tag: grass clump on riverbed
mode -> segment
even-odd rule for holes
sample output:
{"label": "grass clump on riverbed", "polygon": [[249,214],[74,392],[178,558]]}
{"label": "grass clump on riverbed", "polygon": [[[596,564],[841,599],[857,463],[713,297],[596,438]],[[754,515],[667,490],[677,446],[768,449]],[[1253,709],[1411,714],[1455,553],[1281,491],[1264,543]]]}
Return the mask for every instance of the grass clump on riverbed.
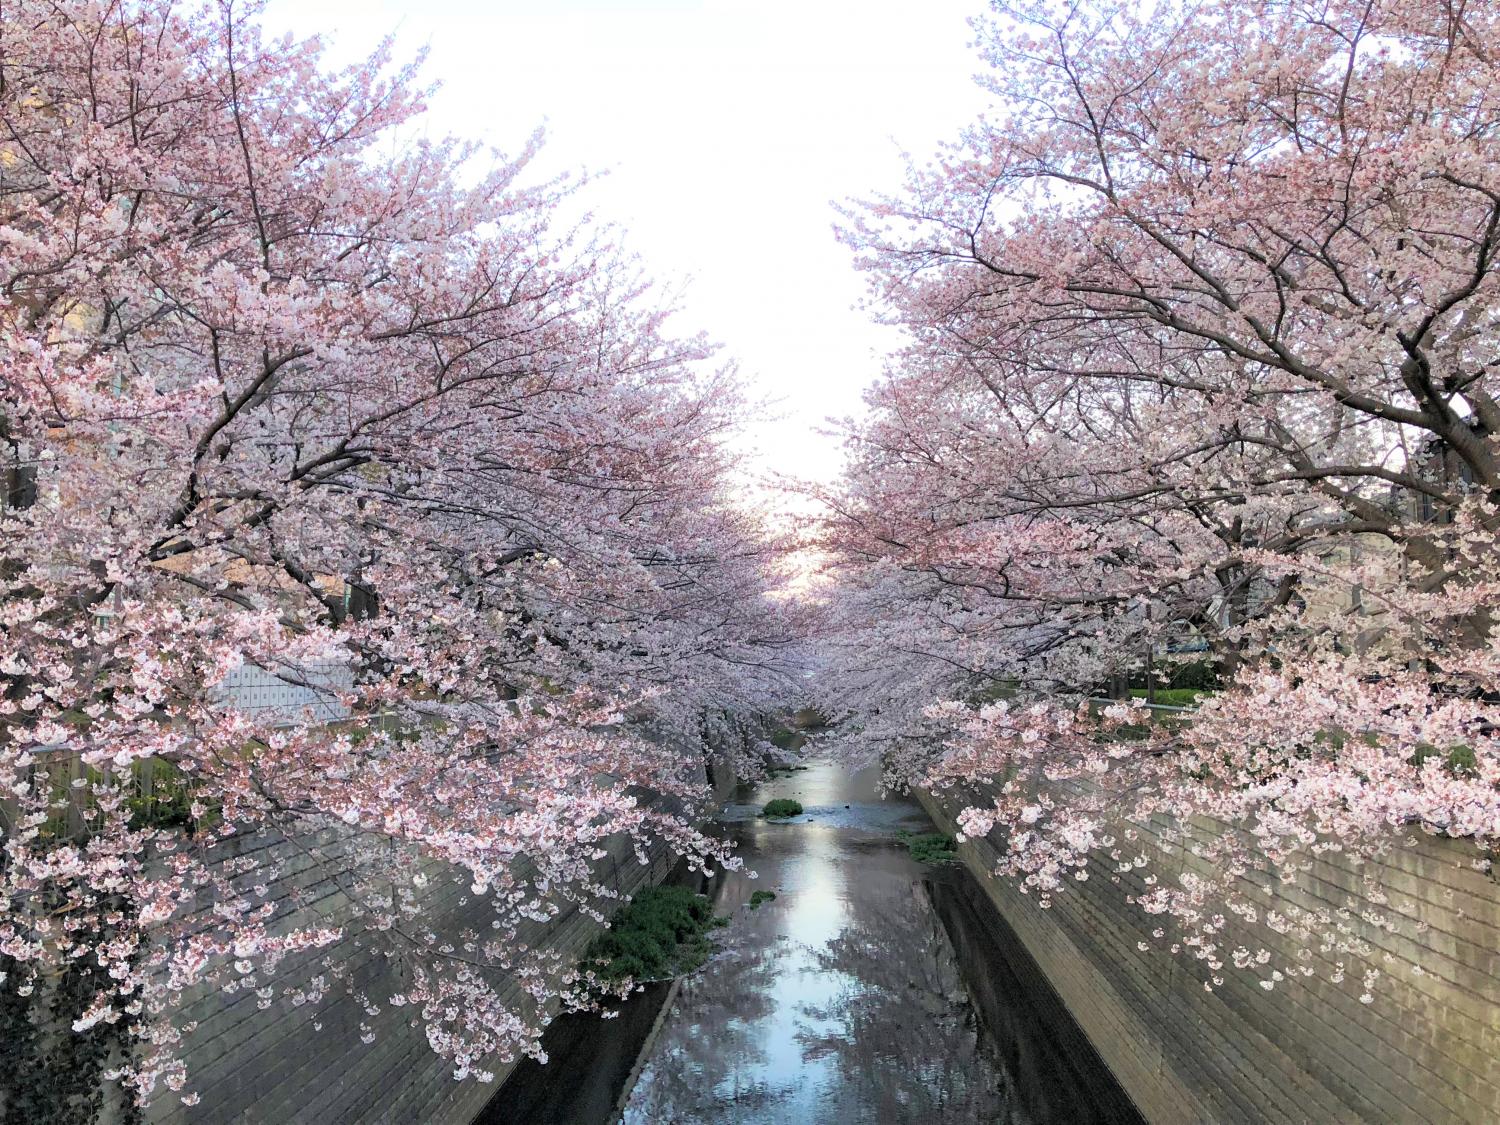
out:
{"label": "grass clump on riverbed", "polygon": [[767,776],[773,779],[782,776],[789,776],[797,772],[804,772],[810,770],[810,766],[797,764],[774,764],[768,767]]}
{"label": "grass clump on riverbed", "polygon": [[775,819],[784,819],[801,815],[804,810],[800,802],[793,799],[783,798],[776,798],[764,804],[762,812],[765,817]]}
{"label": "grass clump on riverbed", "polygon": [[616,982],[629,978],[639,982],[665,979],[688,973],[702,965],[714,950],[707,932],[726,921],[714,916],[709,898],[678,886],[653,886],[642,891],[612,917],[610,929],[593,941],[584,957],[584,965],[606,981]]}
{"label": "grass clump on riverbed", "polygon": [[1150,696],[1145,688],[1132,688],[1129,695],[1134,699],[1146,699],[1154,696],[1154,702],[1159,705],[1189,708],[1195,707],[1203,696],[1211,693],[1199,688],[1156,688]]}
{"label": "grass clump on riverbed", "polygon": [[763,903],[774,901],[777,896],[774,892],[765,890],[755,890],[751,896],[749,903],[750,909],[758,909]]}
{"label": "grass clump on riverbed", "polygon": [[912,858],[921,864],[936,865],[957,861],[956,844],[952,836],[939,833],[915,834],[901,830],[898,835],[905,843]]}

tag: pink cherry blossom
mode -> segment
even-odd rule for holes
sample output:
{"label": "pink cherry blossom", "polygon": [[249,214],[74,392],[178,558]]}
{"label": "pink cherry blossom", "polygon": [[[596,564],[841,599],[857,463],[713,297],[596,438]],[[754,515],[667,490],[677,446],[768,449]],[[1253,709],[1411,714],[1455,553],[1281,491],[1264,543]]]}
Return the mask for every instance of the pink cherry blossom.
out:
{"label": "pink cherry blossom", "polygon": [[[695,829],[707,746],[748,747],[787,668],[793,609],[772,594],[781,580],[780,545],[761,513],[737,503],[728,437],[744,409],[733,373],[706,340],[670,329],[671,309],[608,228],[559,226],[559,205],[582,185],[536,180],[527,167],[542,138],[514,157],[491,160],[470,144],[422,136],[419,77],[384,57],[331,73],[314,44],[262,39],[255,5],[134,0],[17,0],[0,21],[0,446],[9,502],[0,512],[0,954],[8,988],[27,991],[66,963],[100,969],[106,982],[79,1025],[126,1020],[138,1050],[121,1074],[140,1094],[187,1088],[176,1005],[206,983],[285,1001],[289,1018],[315,995],[270,976],[283,958],[340,942],[371,942],[408,964],[402,998],[461,1076],[535,1046],[546,999],[576,993],[573,965],[515,942],[518,926],[577,902],[599,917],[615,904],[594,873],[609,838],[667,846],[701,865],[725,860],[722,845]],[[287,871],[222,845],[253,833],[289,839],[324,866],[355,908],[357,925],[288,927],[279,915]],[[428,929],[421,892],[444,863],[494,907],[492,929],[460,939]],[[139,808],[139,779],[151,768],[181,811],[166,825]],[[502,969],[528,990],[526,1011],[511,1010],[490,984]],[[294,702],[260,707],[242,691],[247,675]],[[314,991],[353,985],[332,973]]]}
{"label": "pink cherry blossom", "polygon": [[[870,278],[872,312],[904,329],[908,344],[869,393],[866,417],[846,427],[850,465],[842,485],[825,491],[825,706],[842,716],[851,753],[883,756],[892,780],[964,794],[964,833],[1004,832],[1003,871],[1044,901],[1066,890],[1100,854],[1123,871],[1157,864],[1116,834],[1122,822],[1151,823],[1163,846],[1193,855],[1191,871],[1152,871],[1137,904],[1176,921],[1180,943],[1214,972],[1226,915],[1262,921],[1313,948],[1359,951],[1360,939],[1344,919],[1265,913],[1247,876],[1266,866],[1288,883],[1317,855],[1342,853],[1354,867],[1420,831],[1491,845],[1500,830],[1500,650],[1494,608],[1500,601],[1500,401],[1495,398],[1500,235],[1500,11],[1417,2],[1303,4],[1188,0],[1145,7],[1077,0],[1059,5],[997,3],[995,19],[977,25],[995,110],[927,167],[913,166],[903,193],[848,208],[842,233]],[[1082,701],[1147,663],[1161,675],[1190,660],[1211,660],[1225,684],[1187,723],[1155,723],[1119,704],[1096,716]],[[1375,889],[1360,927],[1395,925]]]}

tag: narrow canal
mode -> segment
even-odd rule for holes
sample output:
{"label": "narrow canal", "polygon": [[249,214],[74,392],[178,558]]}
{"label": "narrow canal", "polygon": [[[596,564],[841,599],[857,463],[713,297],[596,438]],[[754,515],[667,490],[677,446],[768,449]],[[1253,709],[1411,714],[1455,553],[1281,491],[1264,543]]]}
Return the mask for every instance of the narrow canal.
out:
{"label": "narrow canal", "polygon": [[[525,1064],[506,1084],[475,1125],[719,1125],[900,1123],[1042,1125],[1138,1121],[1134,1110],[1011,941],[995,934],[982,893],[961,867],[928,868],[911,859],[898,833],[933,831],[923,811],[909,800],[880,797],[875,770],[850,773],[835,763],[818,762],[742,792],[721,818],[746,866],[716,882],[716,911],[733,919],[718,935],[720,953],[672,989],[660,984],[633,998],[614,1019],[575,1015],[558,1021],[547,1035],[548,1065]],[[764,801],[794,797],[806,811],[789,822],[770,822],[759,816]],[[776,895],[752,907],[757,890]]]}

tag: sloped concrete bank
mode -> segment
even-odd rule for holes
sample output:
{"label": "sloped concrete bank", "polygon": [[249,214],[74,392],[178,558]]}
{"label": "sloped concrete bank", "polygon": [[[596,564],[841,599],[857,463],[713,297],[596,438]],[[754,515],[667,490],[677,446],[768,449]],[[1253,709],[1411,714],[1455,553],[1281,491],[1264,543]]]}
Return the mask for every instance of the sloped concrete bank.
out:
{"label": "sloped concrete bank", "polygon": [[922,884],[954,950],[964,986],[990,1045],[1012,1077],[1018,1120],[1033,1125],[1141,1125],[1144,1119],[1102,1061],[1069,1012],[967,868],[945,866],[935,870]]}
{"label": "sloped concrete bank", "polygon": [[[646,1063],[681,984],[681,978],[650,983],[612,1008],[612,1018],[605,1024],[597,1012],[567,1013],[548,1026],[542,1045],[549,1061],[520,1060],[471,1125],[589,1125],[596,1122],[617,1122],[625,1100]],[[713,884],[678,867],[664,882],[694,887],[712,895]]]}
{"label": "sloped concrete bank", "polygon": [[[202,1099],[193,1107],[164,1092],[145,1112],[151,1125],[358,1125],[417,1122],[427,1125],[469,1125],[516,1065],[494,1062],[495,1082],[454,1081],[451,1067],[429,1049],[424,1029],[408,1009],[385,1007],[371,1013],[336,988],[315,1005],[292,1012],[280,1001],[262,1009],[253,990],[229,995],[207,990],[184,1011],[186,1057],[193,1087]],[[224,861],[255,851],[284,872],[273,896],[285,906],[280,919],[285,926],[348,925],[355,913],[338,879],[337,844],[326,841],[313,853],[300,842],[261,836],[235,840],[224,848]],[[329,972],[328,961],[342,963],[356,984],[376,997],[399,990],[391,978],[400,968],[371,948],[348,941],[282,963],[275,977],[277,988],[305,986]],[[423,912],[432,930],[459,940],[464,932],[483,932],[492,917],[485,901],[470,894],[467,877],[434,863]],[[641,865],[627,840],[613,841],[598,873],[601,880],[625,896],[668,877],[677,859],[659,845]],[[565,957],[579,957],[600,930],[599,923],[575,908],[533,928],[523,938],[530,946],[552,948]],[[725,768],[710,766],[717,805],[735,783]],[[502,983],[502,996],[523,1004],[520,985]]]}
{"label": "sloped concrete bank", "polygon": [[[1475,850],[1462,842],[1423,837],[1416,846],[1394,848],[1372,871],[1381,909],[1402,919],[1395,934],[1364,923],[1361,912],[1376,909],[1362,878],[1338,855],[1323,857],[1293,886],[1266,879],[1262,915],[1291,906],[1346,913],[1348,924],[1371,945],[1368,958],[1346,958],[1343,982],[1332,983],[1322,962],[1312,978],[1288,978],[1266,992],[1253,973],[1225,967],[1222,986],[1206,992],[1202,963],[1161,949],[1150,933],[1161,923],[1128,900],[1145,889],[1140,873],[1119,874],[1106,856],[1091,863],[1088,880],[1069,887],[1047,910],[992,873],[1004,845],[998,835],[961,844],[960,855],[1041,973],[1141,1112],[1155,1123],[1286,1123],[1377,1122],[1463,1125],[1500,1120],[1500,886],[1473,866]],[[1232,921],[1222,944],[1271,949],[1281,964],[1298,963],[1292,941],[1264,925]],[[923,792],[917,798],[936,823],[951,833],[958,810],[979,800]],[[1152,826],[1120,823],[1116,835],[1134,826],[1146,853],[1163,855]],[[1363,972],[1369,966],[1382,971],[1371,1003],[1361,1003]],[[1196,830],[1206,834],[1230,829],[1204,821]],[[1191,869],[1192,860],[1178,851],[1172,865]]]}

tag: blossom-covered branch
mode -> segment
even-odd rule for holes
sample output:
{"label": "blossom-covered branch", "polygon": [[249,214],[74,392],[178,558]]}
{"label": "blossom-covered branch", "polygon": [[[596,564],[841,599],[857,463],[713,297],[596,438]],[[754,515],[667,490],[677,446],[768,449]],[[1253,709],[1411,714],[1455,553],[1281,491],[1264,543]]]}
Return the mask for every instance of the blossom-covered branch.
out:
{"label": "blossom-covered branch", "polygon": [[[285,836],[328,864],[363,919],[343,940],[378,940],[413,965],[405,994],[461,1076],[533,1045],[545,1001],[571,989],[574,969],[513,941],[518,925],[576,899],[595,912],[609,893],[592,874],[607,836],[662,841],[699,864],[725,857],[694,828],[705,736],[762,710],[783,676],[789,624],[775,600],[777,544],[758,514],[736,504],[726,439],[742,410],[733,375],[704,340],[670,332],[668,307],[607,230],[556,226],[570,183],[527,181],[532,152],[489,162],[472,145],[406,137],[424,108],[415,73],[377,58],[333,74],[313,42],[263,41],[254,6],[225,2],[18,0],[0,19],[0,443],[8,491],[0,516],[0,948],[5,988],[30,992],[62,965],[89,964],[105,982],[78,1028],[125,1021],[142,1045],[122,1071],[141,1096],[185,1083],[174,1004],[219,976],[272,1000],[276,961],[341,937],[329,928],[290,929],[276,916],[277,870],[220,860],[219,841],[252,832]],[[492,932],[460,949],[424,928],[418,891],[436,859],[458,866],[495,907]],[[165,823],[140,796],[142,771],[169,778],[178,814]],[[515,1012],[494,991],[501,971],[524,983],[535,1004]],[[291,704],[250,706],[245,676],[273,685]]]}

